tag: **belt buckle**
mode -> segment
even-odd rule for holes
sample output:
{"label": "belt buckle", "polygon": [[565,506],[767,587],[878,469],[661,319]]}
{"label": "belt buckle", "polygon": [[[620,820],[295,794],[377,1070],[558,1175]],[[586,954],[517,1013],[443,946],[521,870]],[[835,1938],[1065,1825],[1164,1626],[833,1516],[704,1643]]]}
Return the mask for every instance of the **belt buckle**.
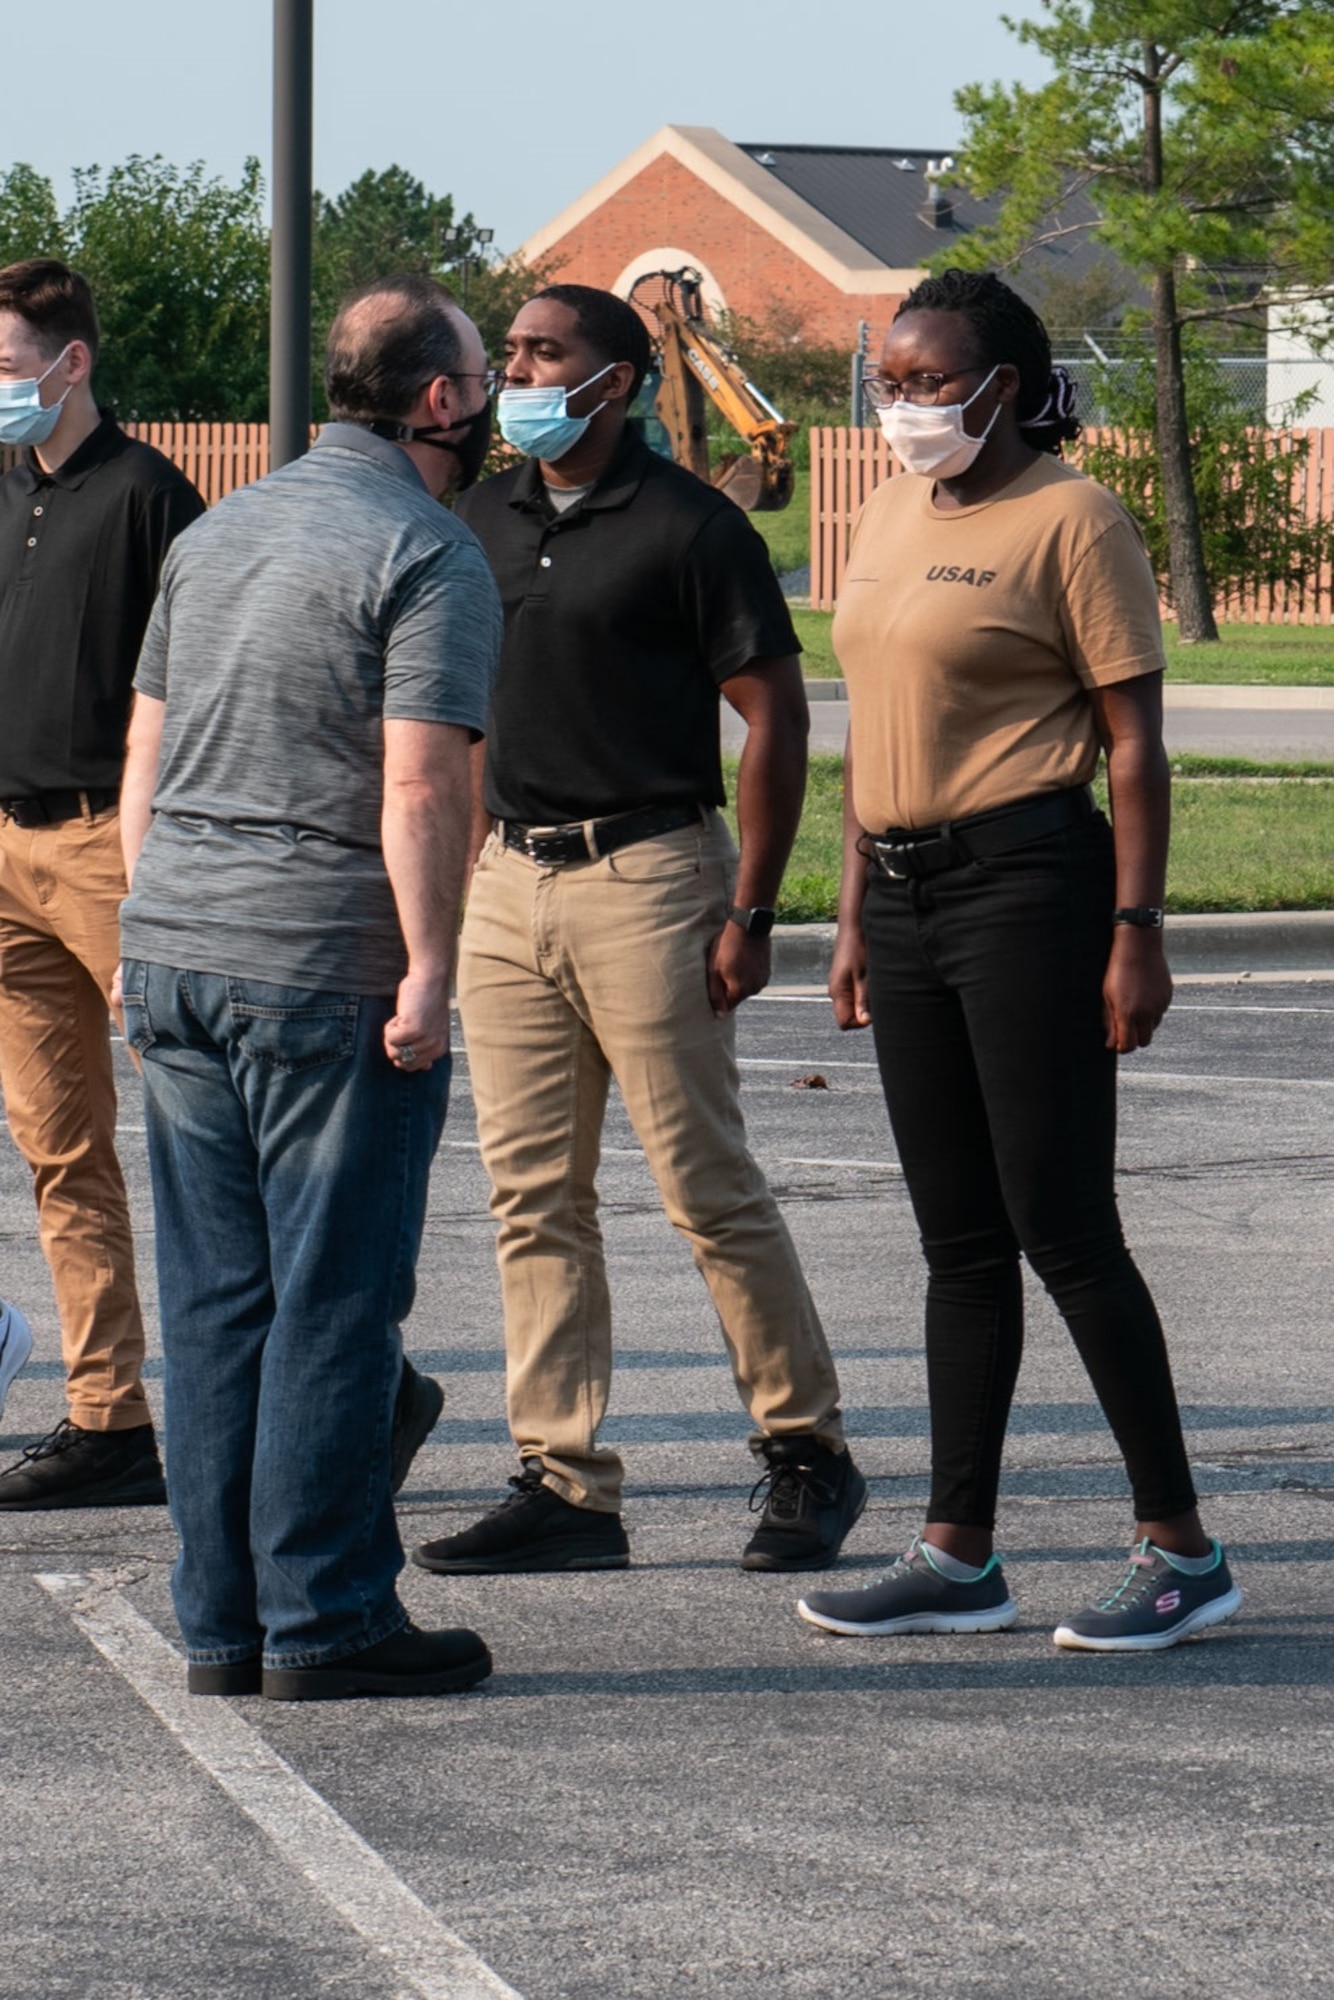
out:
{"label": "belt buckle", "polygon": [[0,807],[8,821],[21,830],[30,830],[46,822],[47,816],[37,801],[17,799],[0,802]]}
{"label": "belt buckle", "polygon": [[568,857],[562,853],[553,854],[546,851],[551,845],[565,839],[564,830],[555,826],[526,828],[522,849],[526,856],[538,864],[545,866],[562,865]]}
{"label": "belt buckle", "polygon": [[872,841],[882,872],[891,879],[903,881],[913,878],[917,871],[911,868],[900,870],[892,866],[888,857],[913,854],[921,843],[907,842],[892,843]]}

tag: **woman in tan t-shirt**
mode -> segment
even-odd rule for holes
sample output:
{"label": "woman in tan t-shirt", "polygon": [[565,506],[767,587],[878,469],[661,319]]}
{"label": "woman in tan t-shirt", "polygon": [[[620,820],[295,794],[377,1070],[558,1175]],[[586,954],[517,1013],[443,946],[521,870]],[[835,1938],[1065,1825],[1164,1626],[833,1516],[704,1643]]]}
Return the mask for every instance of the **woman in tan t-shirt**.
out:
{"label": "woman in tan t-shirt", "polygon": [[[924,1531],[885,1577],[857,1592],[812,1592],[798,1608],[811,1623],[845,1633],[997,1631],[1017,1618],[992,1543],[1002,1445],[1022,1353],[1022,1252],[1064,1316],[1125,1458],[1138,1518],[1129,1572],[1108,1594],[1056,1627],[1056,1643],[1093,1650],[1158,1650],[1231,1615],[1241,1604],[1221,1549],[1201,1528],[1160,1321],[1121,1234],[1113,1184],[1117,1055],[1148,1045],[1172,998],[1161,930],[1169,819],[1169,773],[1161,735],[1162,650],[1156,587],[1135,524],[1113,496],[1060,462],[1060,441],[1077,435],[1072,393],[1036,315],[995,275],[951,271],[922,283],[901,306],[867,395],[906,471],[877,488],[857,521],[833,636],[850,698],[843,883],[830,991],[841,1028],[872,1027],[888,1109],[928,1263],[926,1349],[932,1432],[932,1489]],[[1105,749],[1115,828],[1094,808],[1087,784]]]}

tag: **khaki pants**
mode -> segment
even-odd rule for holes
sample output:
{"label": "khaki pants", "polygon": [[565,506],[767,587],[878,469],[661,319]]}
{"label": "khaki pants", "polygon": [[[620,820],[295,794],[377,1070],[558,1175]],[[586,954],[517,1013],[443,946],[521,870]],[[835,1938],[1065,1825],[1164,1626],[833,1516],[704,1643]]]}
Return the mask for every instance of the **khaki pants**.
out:
{"label": "khaki pants", "polygon": [[150,1421],[141,1381],[144,1335],[136,1289],[128,1203],[115,1148],[116,1101],[112,1070],[107,995],[119,957],[118,912],[125,890],[117,811],[26,829],[0,819],[0,1080],[11,1134],[33,1172],[41,1245],[50,1267],[61,1324],[70,1416],[80,1426],[97,1432],[136,1427]]}
{"label": "khaki pants", "polygon": [[609,1512],[619,1508],[622,1468],[618,1455],[595,1440],[607,1403],[612,1363],[611,1315],[594,1183],[610,1077],[614,1075],[671,1222],[685,1235],[717,1309],[740,1396],[762,1435],[816,1434],[835,1449],[843,1444],[836,1371],[787,1228],[747,1145],[740,1107],[734,1020],[714,1017],[706,989],[706,951],[725,920],[736,854],[720,815],[587,863],[545,868],[490,837],[474,874],[463,931],[459,992],[483,1160],[492,1181],[505,1318],[509,1425],[521,1455],[542,1457],[550,1486],[574,1503]]}

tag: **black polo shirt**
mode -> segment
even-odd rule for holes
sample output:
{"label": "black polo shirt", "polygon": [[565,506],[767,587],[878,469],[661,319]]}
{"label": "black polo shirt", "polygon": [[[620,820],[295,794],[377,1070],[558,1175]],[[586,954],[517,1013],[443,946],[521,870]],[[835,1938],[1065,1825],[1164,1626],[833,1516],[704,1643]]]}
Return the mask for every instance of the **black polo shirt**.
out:
{"label": "black polo shirt", "polygon": [[106,415],[97,428],[57,471],[44,472],[31,449],[0,485],[0,799],[68,789],[113,790],[120,783],[134,670],[165,554],[175,536],[205,511],[202,499],[186,477],[158,451],[128,436]]}
{"label": "black polo shirt", "polygon": [[734,503],[627,432],[615,458],[588,495],[562,515],[551,506],[535,459],[462,495],[457,511],[480,540],[498,581],[505,614],[505,643],[488,724],[484,797],[489,814],[529,824],[559,824],[666,802],[724,803],[719,740],[718,686],[755,659],[793,655],[801,650],[764,542]]}

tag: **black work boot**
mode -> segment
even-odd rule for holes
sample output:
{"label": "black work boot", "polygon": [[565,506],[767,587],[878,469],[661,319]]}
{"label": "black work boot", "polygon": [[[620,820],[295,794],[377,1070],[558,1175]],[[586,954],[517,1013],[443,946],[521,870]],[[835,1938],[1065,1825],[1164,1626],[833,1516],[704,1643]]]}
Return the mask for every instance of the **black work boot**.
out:
{"label": "black work boot", "polygon": [[166,1488],[152,1424],[111,1431],[85,1430],[66,1418],[46,1437],[24,1451],[20,1460],[0,1476],[0,1511],[30,1511],[98,1507],[160,1505],[166,1503]]}
{"label": "black work boot", "polygon": [[625,1568],[629,1563],[629,1546],[619,1515],[575,1506],[543,1483],[543,1462],[529,1458],[520,1474],[510,1478],[511,1496],[469,1530],[414,1548],[412,1559],[417,1566],[440,1574],[526,1573]]}
{"label": "black work boot", "polygon": [[846,1450],[837,1454],[810,1434],[758,1439],[751,1447],[767,1466],[751,1495],[752,1512],[763,1506],[761,1521],[742,1554],[742,1567],[749,1570],[780,1571],[813,1571],[833,1565],[844,1540],[866,1505],[867,1484]]}
{"label": "black work boot", "polygon": [[415,1457],[442,1413],[445,1393],[438,1382],[416,1370],[405,1355],[395,1402],[391,1442],[391,1491],[397,1495],[405,1482]]}
{"label": "black work boot", "polygon": [[465,1628],[423,1632],[409,1622],[392,1636],[352,1654],[317,1666],[263,1667],[262,1694],[269,1700],[327,1700],[366,1695],[421,1696],[463,1692],[491,1675],[493,1664],[489,1650],[477,1633]]}

